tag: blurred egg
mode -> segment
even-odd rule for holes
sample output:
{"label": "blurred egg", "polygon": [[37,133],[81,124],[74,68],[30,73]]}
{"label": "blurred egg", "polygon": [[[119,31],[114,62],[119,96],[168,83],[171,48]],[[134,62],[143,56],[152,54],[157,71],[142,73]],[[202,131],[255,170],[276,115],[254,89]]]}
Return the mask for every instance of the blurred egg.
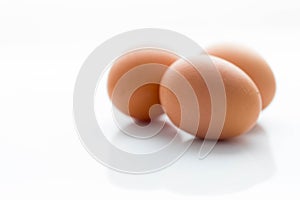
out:
{"label": "blurred egg", "polygon": [[[211,119],[211,109],[212,105],[208,88],[201,74],[188,62],[182,59],[179,59],[171,65],[163,75],[160,88],[160,100],[165,112],[172,122],[178,127],[180,126],[182,109],[187,109],[192,112],[200,112],[200,120],[198,129],[196,136],[203,139],[206,135]],[[255,124],[261,111],[261,98],[258,89],[250,77],[237,67],[230,63],[217,57],[209,56],[214,65],[220,73],[224,85],[226,97],[226,103],[221,104],[226,106],[226,115],[223,129],[219,138],[207,135],[206,139],[226,139],[237,136],[251,129]],[[172,71],[174,70],[184,77],[192,87],[197,97],[199,108],[192,108],[188,98],[185,104],[179,102],[179,101],[175,94],[166,86],[171,85],[176,86],[176,91],[180,91],[181,95],[186,96],[186,90],[182,89],[182,84],[177,84]],[[197,65],[200,66],[199,70],[206,70],[210,67],[205,59],[199,59]],[[179,127],[187,132],[192,133],[191,126]],[[188,120],[198,120],[196,119],[192,118]]]}
{"label": "blurred egg", "polygon": [[177,56],[173,54],[163,50],[157,49],[140,49],[128,53],[118,58],[113,64],[111,68],[109,73],[107,85],[108,89],[108,93],[114,105],[125,114],[129,115],[137,120],[144,121],[150,120],[149,111],[152,105],[159,104],[159,84],[149,83],[141,86],[137,85],[137,89],[131,94],[129,101],[128,100],[125,93],[128,92],[129,88],[133,85],[138,84],[141,80],[147,77],[153,78],[153,80],[160,80],[162,73],[160,70],[153,70],[150,73],[146,74],[142,71],[138,74],[132,77],[126,82],[122,81],[122,88],[117,95],[113,95],[113,93],[116,88],[117,84],[121,77],[127,74],[133,70],[133,69],[137,69],[140,65],[147,64],[153,65],[153,69],[155,68],[155,64],[159,64],[164,65],[167,67],[177,60]]}
{"label": "blurred egg", "polygon": [[274,97],[276,88],[275,78],[271,69],[267,63],[262,57],[252,50],[246,47],[240,45],[227,43],[229,44],[223,43],[225,44],[220,44],[208,47],[206,51],[209,54],[226,60],[232,63],[244,71],[253,81],[256,85],[260,92],[262,100],[262,109],[266,108],[270,104]]}

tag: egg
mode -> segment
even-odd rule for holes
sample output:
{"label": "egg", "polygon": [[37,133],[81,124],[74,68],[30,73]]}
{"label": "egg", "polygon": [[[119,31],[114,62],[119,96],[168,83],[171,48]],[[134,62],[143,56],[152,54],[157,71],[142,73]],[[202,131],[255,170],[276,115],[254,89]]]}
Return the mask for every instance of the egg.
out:
{"label": "egg", "polygon": [[[159,92],[160,96],[160,101],[165,112],[174,125],[189,133],[195,134],[199,138],[205,138],[211,119],[211,113],[212,103],[209,91],[207,85],[202,76],[190,63],[183,59],[179,59],[171,65],[163,75]],[[212,56],[209,57],[220,74],[222,84],[223,81],[226,96],[224,105],[226,105],[226,112],[224,125],[221,133],[219,137],[207,135],[206,139],[221,140],[234,137],[246,132],[254,126],[259,116],[261,108],[261,97],[257,87],[248,75],[231,63],[222,59]],[[179,102],[177,95],[185,96],[186,90],[182,89],[182,84],[176,83],[177,79],[174,76],[174,71],[183,76],[193,89],[197,99],[199,107],[190,107],[194,104],[189,103],[189,99],[186,99],[184,104]],[[180,127],[182,109],[186,109],[192,112],[199,112],[200,116],[200,121],[195,123],[199,125],[196,133],[193,133],[192,128],[188,125]],[[200,66],[199,70],[207,70],[209,66],[206,59],[198,59],[197,65]],[[176,87],[177,94],[174,94],[167,85],[172,85]],[[188,120],[196,120],[198,119],[192,118]],[[182,116],[186,118],[190,116]]]}
{"label": "egg", "polygon": [[[149,110],[152,106],[156,104],[160,104],[159,95],[159,84],[153,83],[146,84],[141,86],[137,85],[138,88],[131,94],[129,102],[125,94],[133,84],[138,84],[143,77],[143,76],[137,75],[131,78],[129,81],[120,83],[119,80],[126,74],[144,64],[153,64],[153,68],[155,64],[159,64],[163,65],[167,67],[179,58],[176,55],[161,49],[138,49],[123,55],[116,60],[112,65],[109,72],[107,84],[108,92],[114,106],[115,106],[124,113],[132,117],[137,120],[146,121],[150,120]],[[156,80],[160,80],[162,75],[161,71],[152,70],[152,72],[146,75]],[[114,90],[115,90],[118,83],[122,84],[123,90],[113,97]]]}
{"label": "egg", "polygon": [[271,69],[268,64],[259,54],[252,50],[244,46],[236,44],[225,43],[223,44],[219,44],[212,46],[208,47],[206,50],[208,54],[224,59],[232,63],[238,67],[246,73],[253,80],[260,92],[262,100],[262,109],[266,108],[270,104],[273,99],[275,95],[276,85],[274,75]]}

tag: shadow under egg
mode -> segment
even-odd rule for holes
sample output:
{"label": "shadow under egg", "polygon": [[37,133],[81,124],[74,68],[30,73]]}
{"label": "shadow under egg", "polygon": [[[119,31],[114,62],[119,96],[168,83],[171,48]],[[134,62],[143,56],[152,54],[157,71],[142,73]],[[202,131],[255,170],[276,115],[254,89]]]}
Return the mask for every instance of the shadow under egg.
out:
{"label": "shadow under egg", "polygon": [[[195,139],[190,147],[180,159],[170,166],[162,170],[153,173],[147,174],[136,175],[120,173],[112,170],[108,170],[108,176],[112,183],[120,187],[131,189],[147,190],[164,189],[177,193],[188,195],[214,195],[238,192],[252,187],[269,179],[274,173],[276,168],[271,151],[267,134],[262,127],[258,124],[249,132],[239,137],[217,143],[214,148],[206,158],[201,160],[197,158],[203,140]],[[156,140],[166,143],[177,133],[175,128],[171,125],[167,123],[166,127],[161,130],[162,134],[156,135]],[[120,139],[126,142],[120,133],[115,139]]]}

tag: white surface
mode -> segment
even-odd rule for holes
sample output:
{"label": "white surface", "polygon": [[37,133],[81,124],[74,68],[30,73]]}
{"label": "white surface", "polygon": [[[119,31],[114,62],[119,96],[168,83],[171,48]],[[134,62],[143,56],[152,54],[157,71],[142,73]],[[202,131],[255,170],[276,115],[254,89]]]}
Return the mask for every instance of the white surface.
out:
{"label": "white surface", "polygon": [[[284,1],[280,3],[272,1],[155,1],[51,1],[15,1],[1,0],[0,7],[0,137],[0,199],[60,199],[67,198],[112,199],[116,198],[129,199],[197,199],[204,196],[208,199],[294,198],[299,199],[300,162],[298,154],[300,150],[299,95],[300,82],[299,77],[300,15],[298,1]],[[153,27],[170,29],[185,34],[203,46],[220,41],[237,41],[252,47],[260,52],[271,65],[277,79],[278,88],[275,100],[262,114],[257,127],[251,132],[230,142],[219,144],[208,158],[202,161],[197,160],[197,143],[174,165],[158,173],[138,176],[123,174],[109,170],[97,162],[88,154],[80,143],[75,130],[72,114],[72,93],[77,74],[84,60],[95,47],[113,35],[129,30],[143,27]]]}

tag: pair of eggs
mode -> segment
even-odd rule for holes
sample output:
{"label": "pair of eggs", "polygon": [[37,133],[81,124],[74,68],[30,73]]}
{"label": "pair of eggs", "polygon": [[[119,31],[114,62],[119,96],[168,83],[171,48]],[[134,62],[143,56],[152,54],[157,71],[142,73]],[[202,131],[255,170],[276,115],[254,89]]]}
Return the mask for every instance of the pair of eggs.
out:
{"label": "pair of eggs", "polygon": [[[206,49],[207,55],[205,57],[209,59],[218,71],[222,80],[225,92],[225,101],[226,111],[223,128],[220,135],[216,136],[207,136],[207,131],[211,121],[212,113],[212,104],[211,97],[208,86],[204,78],[191,63],[169,52],[158,49],[142,49],[133,51],[119,57],[113,64],[110,70],[108,78],[108,93],[114,105],[124,113],[140,121],[150,121],[149,109],[156,104],[161,104],[165,112],[174,125],[189,133],[193,134],[200,138],[217,139],[226,139],[237,136],[250,130],[255,124],[259,116],[261,110],[267,107],[271,102],[274,97],[276,85],[273,73],[269,66],[262,57],[252,50],[242,46],[233,44],[219,44]],[[193,132],[193,127],[189,126],[187,122],[183,127],[181,123],[182,113],[182,108],[199,113],[200,118],[192,118],[187,120],[200,120],[193,123],[198,123],[198,130]],[[185,94],[186,91],[174,76],[174,71],[182,76],[189,84],[193,90],[198,104],[196,107],[189,101],[191,97]],[[210,67],[207,63],[207,59],[197,59],[198,64],[204,71]],[[177,94],[164,85],[173,85]],[[132,72],[134,73],[121,81],[122,77]],[[186,98],[183,102],[179,102],[178,96]],[[149,78],[156,81],[144,81],[145,84],[140,85],[144,80]],[[148,72],[144,71],[150,68],[153,69]]]}

